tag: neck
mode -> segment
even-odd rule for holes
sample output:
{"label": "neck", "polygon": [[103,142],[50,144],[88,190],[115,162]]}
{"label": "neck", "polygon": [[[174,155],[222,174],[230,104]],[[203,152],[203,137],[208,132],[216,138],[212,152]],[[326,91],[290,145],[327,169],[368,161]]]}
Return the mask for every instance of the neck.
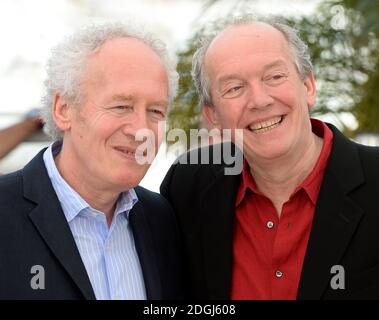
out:
{"label": "neck", "polygon": [[249,164],[251,174],[252,174],[259,190],[269,198],[273,203],[279,216],[283,205],[290,197],[296,188],[312,171],[320,155],[323,143],[323,140],[319,137],[312,133],[302,149],[296,154],[289,154],[273,160],[261,159],[254,159],[251,161],[247,160]]}
{"label": "neck", "polygon": [[108,225],[111,224],[116,206],[116,203],[120,193],[109,188],[101,188],[102,184],[103,183],[90,176],[86,175],[87,171],[80,167],[77,163],[64,146],[64,141],[63,143],[61,151],[54,159],[57,168],[61,176],[91,207],[105,214]]}

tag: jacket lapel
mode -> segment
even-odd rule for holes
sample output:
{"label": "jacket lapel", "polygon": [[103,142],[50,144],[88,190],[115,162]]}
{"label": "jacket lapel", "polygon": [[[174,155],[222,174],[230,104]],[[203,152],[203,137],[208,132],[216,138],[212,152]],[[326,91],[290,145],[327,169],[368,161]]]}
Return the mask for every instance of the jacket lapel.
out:
{"label": "jacket lapel", "polygon": [[350,192],[364,182],[364,179],[357,149],[354,144],[347,139],[334,127],[330,126],[334,133],[333,148],[329,162],[327,167],[317,203],[306,255],[303,265],[302,273],[298,293],[298,299],[320,299],[322,295],[329,285],[330,280],[332,276],[331,271],[332,266],[339,264],[344,253],[354,233],[363,214],[362,209],[353,202],[349,197]]}
{"label": "jacket lapel", "polygon": [[83,263],[68,225],[58,199],[52,186],[43,162],[43,155],[44,149],[23,169],[24,192],[24,196],[38,205],[29,213],[29,217],[39,233],[47,245],[70,276],[86,299],[96,299]]}
{"label": "jacket lapel", "polygon": [[241,175],[233,175],[225,176],[223,168],[216,173],[216,177],[205,191],[201,201],[202,218],[202,230],[205,267],[205,277],[207,284],[210,299],[214,299],[225,300],[230,298],[230,291],[232,270],[233,250],[233,232],[235,205],[235,199]]}
{"label": "jacket lapel", "polygon": [[143,274],[147,296],[147,300],[157,300],[162,299],[162,293],[161,282],[159,274],[158,265],[154,244],[142,203],[141,195],[138,192],[138,188],[137,186],[136,191],[140,199],[133,207],[129,215],[129,219],[133,231],[133,235]]}

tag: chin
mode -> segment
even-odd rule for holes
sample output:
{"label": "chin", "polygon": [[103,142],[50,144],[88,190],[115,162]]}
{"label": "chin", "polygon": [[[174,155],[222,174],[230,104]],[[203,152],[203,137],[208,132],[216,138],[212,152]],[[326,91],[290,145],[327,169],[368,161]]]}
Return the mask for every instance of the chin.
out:
{"label": "chin", "polygon": [[131,172],[127,170],[124,170],[124,172],[120,174],[114,176],[113,180],[113,184],[116,185],[121,192],[126,191],[137,186],[143,178],[145,174],[145,172],[141,173]]}
{"label": "chin", "polygon": [[252,159],[260,159],[271,160],[279,158],[284,155],[286,154],[287,148],[282,147],[284,146],[278,146],[272,145],[267,147],[256,149],[258,148],[247,148],[245,153],[249,154]]}

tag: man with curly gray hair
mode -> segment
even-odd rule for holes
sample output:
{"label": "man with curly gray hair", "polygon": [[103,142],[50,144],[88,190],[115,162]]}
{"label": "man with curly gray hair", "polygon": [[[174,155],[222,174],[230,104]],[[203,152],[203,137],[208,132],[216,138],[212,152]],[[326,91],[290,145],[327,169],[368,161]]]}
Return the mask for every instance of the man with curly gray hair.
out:
{"label": "man with curly gray hair", "polygon": [[[42,114],[45,121],[45,129],[55,142],[36,156],[23,170],[4,176],[0,180],[0,241],[1,245],[0,282],[0,299],[180,299],[183,295],[183,280],[180,244],[175,219],[170,205],[159,195],[138,186],[152,161],[144,161],[147,152],[153,152],[153,158],[159,148],[161,124],[165,121],[169,106],[177,91],[178,79],[175,63],[169,55],[164,43],[153,35],[134,25],[118,24],[107,24],[87,27],[77,32],[53,49],[47,68],[46,92]],[[145,143],[150,149],[142,148]]]}

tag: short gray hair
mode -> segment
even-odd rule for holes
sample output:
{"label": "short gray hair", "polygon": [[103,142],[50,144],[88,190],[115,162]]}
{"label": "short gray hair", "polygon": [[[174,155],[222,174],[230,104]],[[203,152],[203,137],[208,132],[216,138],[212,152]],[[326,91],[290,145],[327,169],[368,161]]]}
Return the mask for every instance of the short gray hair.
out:
{"label": "short gray hair", "polygon": [[82,95],[79,91],[79,84],[83,75],[89,56],[101,46],[105,41],[116,38],[134,38],[140,40],[152,49],[160,58],[166,70],[168,81],[168,95],[169,103],[172,103],[177,93],[179,76],[176,70],[176,60],[169,54],[165,44],[153,34],[134,24],[113,23],[98,25],[92,25],[85,27],[68,37],[62,42],[52,49],[52,52],[47,64],[47,78],[44,83],[46,92],[42,100],[42,109],[41,113],[45,124],[44,130],[52,139],[57,140],[62,139],[63,134],[56,125],[52,117],[52,107],[56,93],[58,93],[76,106],[81,103]]}
{"label": "short gray hair", "polygon": [[255,22],[263,22],[273,27],[282,33],[286,39],[295,59],[295,64],[298,70],[301,79],[305,79],[309,75],[313,68],[309,51],[307,44],[301,40],[297,30],[284,23],[279,22],[278,18],[268,17],[270,18],[256,18],[249,14],[243,16],[237,17],[231,20],[219,21],[215,27],[216,31],[200,40],[200,46],[194,54],[192,62],[192,76],[199,95],[199,100],[200,106],[207,105],[213,106],[210,90],[210,84],[208,76],[206,72],[204,62],[206,53],[210,45],[215,38],[219,34],[228,27],[232,26],[245,25],[251,24]]}

